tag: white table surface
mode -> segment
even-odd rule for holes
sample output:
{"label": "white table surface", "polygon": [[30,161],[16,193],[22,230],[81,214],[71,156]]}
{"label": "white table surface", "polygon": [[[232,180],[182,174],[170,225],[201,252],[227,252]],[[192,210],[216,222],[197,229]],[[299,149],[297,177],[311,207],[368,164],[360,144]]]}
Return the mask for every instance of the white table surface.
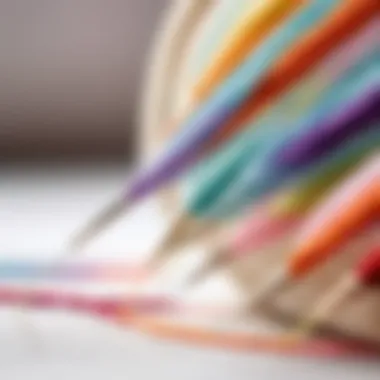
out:
{"label": "white table surface", "polygon": [[[25,322],[18,311],[0,309],[0,380],[75,380],[79,379],[140,380],[160,379],[171,380],[246,380],[259,379],[278,380],[282,379],[309,380],[319,379],[350,380],[380,379],[380,365],[372,362],[322,360],[299,358],[283,358],[271,355],[233,353],[209,349],[190,347],[147,337],[83,317],[44,313],[29,313]],[[124,180],[125,169],[110,166],[94,167],[45,167],[37,166],[31,167],[3,166],[0,172],[0,251],[3,256],[57,255],[63,248],[62,244],[73,231],[101,204],[118,191]],[[157,215],[154,204],[147,204],[131,217],[115,226],[88,249],[88,254],[97,254],[111,249],[114,254],[125,254],[125,246],[128,241],[128,251],[137,254],[147,250],[157,237],[162,224]],[[24,323],[30,321],[33,327],[32,331]]]}

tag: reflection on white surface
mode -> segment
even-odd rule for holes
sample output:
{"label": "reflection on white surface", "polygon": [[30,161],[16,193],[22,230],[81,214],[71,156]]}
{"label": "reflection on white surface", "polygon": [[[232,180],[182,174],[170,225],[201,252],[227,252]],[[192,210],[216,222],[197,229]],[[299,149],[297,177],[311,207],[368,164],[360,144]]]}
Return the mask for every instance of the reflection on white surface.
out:
{"label": "reflection on white surface", "polygon": [[[74,380],[78,379],[143,380],[157,379],[178,380],[248,380],[257,379],[280,380],[284,379],[315,380],[319,379],[378,380],[380,375],[380,365],[375,363],[349,362],[295,358],[291,359],[267,355],[227,353],[216,350],[188,347],[143,336],[84,317],[66,315],[62,313],[31,313],[26,320],[36,327],[37,336],[25,326],[25,322],[15,310],[0,309],[0,379],[9,380]],[[62,168],[41,169],[43,168],[6,168],[1,170],[0,199],[0,231],[2,256],[56,255],[63,252],[63,242],[89,216],[119,190],[125,179],[125,169],[116,167],[90,168]],[[148,202],[129,218],[117,224],[88,248],[87,255],[103,255],[108,250],[115,257],[129,253],[133,256],[146,254],[159,238],[164,226],[154,203]]]}

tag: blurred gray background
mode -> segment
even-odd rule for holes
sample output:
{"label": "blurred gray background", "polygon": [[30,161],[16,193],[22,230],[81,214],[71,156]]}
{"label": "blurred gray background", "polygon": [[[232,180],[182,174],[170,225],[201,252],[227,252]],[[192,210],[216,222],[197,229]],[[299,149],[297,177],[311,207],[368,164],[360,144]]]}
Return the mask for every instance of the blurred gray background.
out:
{"label": "blurred gray background", "polygon": [[0,155],[3,162],[8,160],[61,159],[65,160],[87,157],[106,159],[123,159],[133,151],[133,135],[135,128],[136,107],[141,95],[140,87],[147,51],[160,16],[168,0],[0,0]]}

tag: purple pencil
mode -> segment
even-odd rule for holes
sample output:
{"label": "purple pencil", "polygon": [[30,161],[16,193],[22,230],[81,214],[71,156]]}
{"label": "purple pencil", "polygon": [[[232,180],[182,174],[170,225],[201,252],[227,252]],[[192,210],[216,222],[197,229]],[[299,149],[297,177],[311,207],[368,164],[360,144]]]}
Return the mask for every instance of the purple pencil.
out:
{"label": "purple pencil", "polygon": [[332,151],[336,148],[343,142],[354,137],[364,131],[377,128],[380,129],[380,85],[376,85],[358,96],[346,107],[335,113],[317,127],[312,127],[295,138],[276,154],[275,160],[281,168],[292,169],[299,168],[312,163],[317,159],[327,153]]}

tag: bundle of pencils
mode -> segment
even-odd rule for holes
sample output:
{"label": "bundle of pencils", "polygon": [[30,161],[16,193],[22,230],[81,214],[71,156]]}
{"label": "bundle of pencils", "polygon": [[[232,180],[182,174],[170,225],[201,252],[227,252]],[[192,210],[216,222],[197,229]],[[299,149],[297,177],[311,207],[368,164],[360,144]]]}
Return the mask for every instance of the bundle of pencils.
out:
{"label": "bundle of pencils", "polygon": [[[342,288],[363,284],[372,291],[378,283],[378,247],[362,261],[357,270],[346,254],[353,247],[356,255],[363,258],[369,246],[379,247],[380,238],[380,52],[378,39],[380,34],[380,3],[376,0],[269,0],[248,6],[238,1],[228,22],[219,29],[211,48],[204,50],[200,59],[206,67],[192,85],[185,111],[160,127],[166,129],[169,124],[174,131],[157,158],[137,171],[120,197],[85,226],[73,239],[71,248],[80,248],[119,216],[160,190],[175,187],[183,203],[162,241],[141,272],[161,274],[170,258],[181,256],[183,246],[206,238],[212,243],[202,265],[184,279],[186,293],[222,267],[226,276],[234,275],[239,267],[256,262],[262,274],[254,286],[244,288],[245,301],[237,313],[243,318],[247,310],[253,315],[264,300],[276,305],[275,294],[289,288],[302,286],[317,272],[323,272],[335,260],[341,260],[343,269],[348,263],[354,274],[328,300],[310,314],[308,326],[314,326],[330,317]],[[172,308],[157,309],[158,314],[147,314],[137,306],[134,311],[141,329],[157,331],[157,315]],[[198,340],[215,340],[212,335],[193,332]],[[296,310],[293,314],[299,322],[305,311]],[[374,339],[380,346],[380,330],[374,331]],[[338,281],[345,273],[338,268],[334,276]],[[173,334],[173,329],[161,326],[158,330]],[[239,340],[234,345],[250,345],[249,341]],[[261,267],[259,256],[271,264]],[[372,335],[354,331],[353,335],[359,337]],[[344,336],[348,330],[340,329],[338,333]],[[356,246],[357,239],[365,242]]]}
{"label": "bundle of pencils", "polygon": [[[260,11],[270,13],[266,21],[272,26],[263,33],[249,35],[246,42],[252,49],[248,55],[241,58],[231,71],[208,92],[206,98],[196,102],[190,113],[180,120],[178,127],[179,131],[171,140],[162,153],[151,166],[139,170],[126,191],[92,222],[74,238],[74,246],[83,244],[117,215],[128,207],[133,206],[153,192],[172,182],[195,164],[201,162],[217,149],[222,149],[226,142],[244,131],[265,111],[285,95],[338,47],[361,31],[372,19],[376,19],[378,12],[378,5],[376,1],[366,1],[358,3],[354,1],[319,1],[294,5],[299,2],[272,0]],[[375,56],[366,73],[372,77],[366,79],[375,86],[378,79],[377,61]],[[281,17],[278,21],[267,8],[288,9],[288,17]],[[236,52],[232,48],[213,70],[215,71]],[[246,38],[246,26],[243,22],[240,39],[235,37],[239,41]],[[263,21],[256,15],[256,26],[260,31]],[[339,103],[335,106],[344,107],[344,103]],[[291,125],[287,131],[292,134]]]}

